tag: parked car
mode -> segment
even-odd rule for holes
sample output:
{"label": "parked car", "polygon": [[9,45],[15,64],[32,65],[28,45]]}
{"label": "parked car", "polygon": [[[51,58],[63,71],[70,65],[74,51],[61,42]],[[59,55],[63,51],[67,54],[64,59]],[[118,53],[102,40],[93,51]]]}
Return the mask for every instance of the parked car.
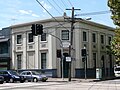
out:
{"label": "parked car", "polygon": [[16,71],[12,70],[0,70],[0,76],[3,76],[4,77],[4,81],[8,82],[12,82],[12,83],[16,81],[18,81],[22,83],[25,82],[25,78],[24,77],[19,75]]}
{"label": "parked car", "polygon": [[25,77],[27,81],[31,81],[36,82],[40,81],[44,82],[49,78],[47,77],[46,76],[39,73],[35,71],[24,71],[20,73],[20,75]]}
{"label": "parked car", "polygon": [[116,66],[114,69],[115,78],[116,77],[120,77],[120,66]]}
{"label": "parked car", "polygon": [[0,84],[3,84],[4,82],[4,77],[2,76],[0,76]]}

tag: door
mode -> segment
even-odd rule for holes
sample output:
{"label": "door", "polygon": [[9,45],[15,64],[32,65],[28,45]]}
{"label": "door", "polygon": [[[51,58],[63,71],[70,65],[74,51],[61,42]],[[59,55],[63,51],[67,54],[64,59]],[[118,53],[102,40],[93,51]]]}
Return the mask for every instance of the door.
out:
{"label": "door", "polygon": [[103,54],[101,58],[102,70],[102,78],[105,78],[105,59]]}
{"label": "door", "polygon": [[66,62],[66,57],[70,56],[67,54],[69,53],[63,53],[64,57],[63,62],[63,71],[64,75],[63,73],[64,78],[68,78],[68,74],[69,66],[69,62]]}
{"label": "door", "polygon": [[96,53],[93,53],[93,63],[94,67],[93,65],[93,71],[94,73],[93,78],[97,77],[96,76]]}

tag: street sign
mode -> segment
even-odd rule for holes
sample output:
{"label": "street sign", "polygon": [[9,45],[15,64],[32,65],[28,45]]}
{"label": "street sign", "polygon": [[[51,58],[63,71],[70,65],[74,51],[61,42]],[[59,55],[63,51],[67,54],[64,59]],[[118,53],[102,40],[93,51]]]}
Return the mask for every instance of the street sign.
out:
{"label": "street sign", "polygon": [[64,48],[68,48],[70,46],[70,42],[64,41],[66,42],[62,42]]}
{"label": "street sign", "polygon": [[71,62],[71,57],[66,57],[66,62]]}

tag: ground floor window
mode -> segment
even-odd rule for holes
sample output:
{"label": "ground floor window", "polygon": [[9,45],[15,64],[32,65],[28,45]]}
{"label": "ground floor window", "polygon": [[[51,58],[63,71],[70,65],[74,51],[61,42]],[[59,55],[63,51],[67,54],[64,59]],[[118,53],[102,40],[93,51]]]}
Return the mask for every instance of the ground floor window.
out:
{"label": "ground floor window", "polygon": [[21,69],[22,61],[21,63],[22,59],[22,55],[21,54],[17,54],[17,69]]}
{"label": "ground floor window", "polygon": [[41,69],[46,69],[46,61],[47,61],[46,57],[46,53],[41,53]]}

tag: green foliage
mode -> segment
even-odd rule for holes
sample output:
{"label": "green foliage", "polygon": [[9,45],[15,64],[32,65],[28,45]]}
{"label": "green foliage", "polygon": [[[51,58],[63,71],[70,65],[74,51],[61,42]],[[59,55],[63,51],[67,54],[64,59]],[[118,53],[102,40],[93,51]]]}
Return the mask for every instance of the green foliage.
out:
{"label": "green foliage", "polygon": [[120,62],[120,28],[115,30],[115,35],[111,43],[111,48],[112,54],[116,56],[116,61],[117,63]]}
{"label": "green foliage", "polygon": [[115,31],[115,35],[111,43],[111,47],[112,51],[113,52],[115,56],[119,57],[120,55],[120,29],[116,29]]}
{"label": "green foliage", "polygon": [[108,6],[109,6],[112,13],[111,19],[112,17],[114,24],[118,26],[118,28],[116,28],[115,33],[115,35],[111,43],[111,49],[108,50],[111,50],[112,54],[114,54],[116,57],[116,62],[120,62],[120,27],[119,29],[120,25],[120,0],[108,0]]}
{"label": "green foliage", "polygon": [[108,6],[109,6],[112,13],[111,19],[112,17],[113,20],[115,25],[116,25],[120,26],[120,0],[108,0]]}

